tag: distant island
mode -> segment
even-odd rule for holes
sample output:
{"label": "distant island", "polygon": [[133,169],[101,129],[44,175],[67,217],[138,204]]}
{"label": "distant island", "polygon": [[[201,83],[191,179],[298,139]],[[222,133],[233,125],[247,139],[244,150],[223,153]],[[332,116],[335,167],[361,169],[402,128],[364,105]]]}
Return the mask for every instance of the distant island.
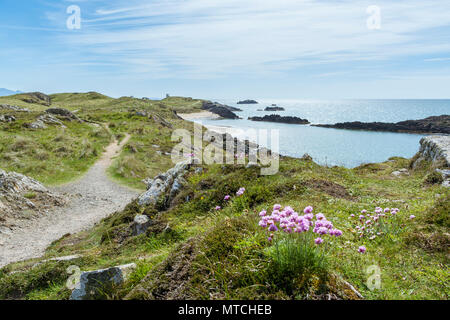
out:
{"label": "distant island", "polygon": [[237,102],[237,104],[258,104],[258,102],[254,100],[245,100]]}
{"label": "distant island", "polygon": [[440,116],[433,116],[418,120],[408,120],[395,123],[373,122],[366,123],[357,121],[353,122],[347,122],[332,124],[318,124],[312,125],[318,127],[355,130],[378,131],[394,132],[417,133],[443,133],[450,134],[450,115],[442,115]]}
{"label": "distant island", "polygon": [[271,107],[267,107],[263,110],[266,111],[284,111],[286,110],[282,107],[274,106],[269,106]]}
{"label": "distant island", "polygon": [[282,116],[273,114],[271,115],[266,115],[263,117],[256,117],[258,116],[253,117],[249,117],[248,120],[254,121],[275,122],[279,123],[296,124],[309,124],[310,122],[306,119],[302,119],[298,117],[288,116]]}

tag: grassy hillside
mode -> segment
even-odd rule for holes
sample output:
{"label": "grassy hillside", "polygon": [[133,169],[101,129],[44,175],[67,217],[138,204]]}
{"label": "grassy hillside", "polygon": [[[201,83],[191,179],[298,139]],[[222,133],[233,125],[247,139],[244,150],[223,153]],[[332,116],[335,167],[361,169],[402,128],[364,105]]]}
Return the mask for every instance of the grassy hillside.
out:
{"label": "grassy hillside", "polygon": [[[158,205],[138,206],[135,202],[102,221],[90,230],[66,236],[50,245],[44,257],[10,265],[0,270],[0,299],[67,299],[71,292],[64,286],[68,276],[66,267],[77,264],[82,270],[93,270],[133,262],[139,266],[126,283],[103,294],[105,299],[320,299],[335,298],[358,299],[344,281],[353,285],[367,299],[449,299],[450,281],[448,248],[450,241],[449,230],[450,192],[430,179],[431,167],[426,165],[398,178],[390,174],[397,169],[409,167],[409,159],[393,158],[383,163],[363,165],[354,169],[319,166],[312,161],[282,157],[279,174],[261,177],[259,168],[247,168],[237,165],[205,165],[189,171],[186,185],[170,206]],[[200,101],[174,97],[158,102],[128,98],[114,99],[92,93],[53,95],[53,103],[76,111],[80,118],[108,125],[109,132],[120,138],[126,131],[133,136],[127,147],[110,169],[111,175],[128,185],[143,186],[139,181],[172,167],[169,156],[165,155],[174,144],[169,139],[174,128],[184,127],[192,129],[190,124],[177,118],[171,110],[194,111]],[[302,215],[305,207],[313,206],[313,213],[323,213],[332,224],[343,233],[340,237],[323,236],[324,243],[316,245],[310,234],[270,232],[259,226],[260,212],[265,209],[270,214],[275,204],[289,206]],[[362,209],[373,215],[375,207],[400,209],[394,216],[389,212],[374,231],[360,238],[359,230],[364,226],[359,219]],[[144,235],[132,236],[130,226],[137,213],[146,215],[154,222]],[[32,141],[43,139],[45,131],[23,132],[19,124],[2,126],[1,133],[11,132],[11,138],[20,133]],[[84,123],[67,125],[71,136],[99,129]],[[75,254],[81,255],[73,261],[36,263],[45,259]],[[368,281],[375,270],[380,270],[381,288],[372,290]],[[109,140],[92,134],[84,138],[100,148]],[[44,161],[27,152],[22,158],[43,165]],[[1,164],[20,170],[11,160],[2,160]],[[246,191],[240,196],[235,194],[242,186]],[[146,111],[146,116],[137,115],[135,111]],[[357,252],[362,245],[367,249],[365,253]],[[48,131],[47,139],[51,139],[53,131]],[[72,155],[80,151],[70,149]],[[230,200],[223,200],[229,194]]]}
{"label": "grassy hillside", "polygon": [[[41,101],[34,99],[26,94],[22,94],[0,98],[0,103],[18,106],[29,109],[29,113],[0,109],[0,114],[14,115],[18,121],[10,123],[0,123],[0,168],[15,171],[31,176],[47,184],[57,184],[69,181],[78,177],[88,169],[102,153],[103,148],[111,142],[111,132],[120,139],[125,131],[133,135],[127,148],[110,170],[111,175],[122,182],[137,188],[144,188],[141,180],[166,170],[170,167],[170,157],[164,153],[170,153],[173,143],[169,140],[173,128],[186,126],[185,122],[178,119],[172,110],[191,112],[201,107],[201,101],[188,98],[172,97],[159,101],[155,101],[124,97],[116,99],[94,92],[87,93],[66,93],[50,95],[52,105],[48,106]],[[68,109],[87,122],[81,123],[64,121],[65,128],[52,124],[45,129],[26,129],[23,125],[34,121],[50,107]],[[148,118],[153,115],[169,120],[169,127]],[[136,115],[137,112],[145,112],[147,116]]]}

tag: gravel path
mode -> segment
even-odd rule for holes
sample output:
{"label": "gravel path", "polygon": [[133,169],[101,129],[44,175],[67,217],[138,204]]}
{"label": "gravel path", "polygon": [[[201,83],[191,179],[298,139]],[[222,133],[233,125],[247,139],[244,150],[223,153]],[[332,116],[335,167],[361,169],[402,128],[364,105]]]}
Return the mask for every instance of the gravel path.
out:
{"label": "gravel path", "polygon": [[113,157],[117,156],[130,137],[128,134],[119,145],[116,141],[107,147],[101,159],[95,163],[83,177],[76,181],[53,189],[52,191],[66,194],[69,198],[69,204],[61,208],[56,208],[38,219],[29,221],[21,228],[16,230],[11,234],[0,238],[0,267],[15,262],[42,256],[49,245],[67,233],[75,233],[90,228],[103,218],[116,211],[123,209],[133,198],[137,197],[138,192],[115,183],[107,177],[106,170],[111,164]]}

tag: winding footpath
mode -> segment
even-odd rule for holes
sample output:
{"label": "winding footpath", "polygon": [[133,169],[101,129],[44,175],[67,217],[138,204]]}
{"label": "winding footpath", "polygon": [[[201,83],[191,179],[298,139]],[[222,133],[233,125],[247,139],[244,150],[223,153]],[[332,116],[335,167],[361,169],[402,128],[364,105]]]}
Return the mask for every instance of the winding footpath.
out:
{"label": "winding footpath", "polygon": [[56,193],[64,194],[70,198],[66,206],[53,209],[38,219],[29,221],[27,225],[0,239],[0,268],[10,263],[42,256],[49,245],[54,241],[69,233],[75,233],[90,228],[102,219],[117,211],[122,209],[132,200],[138,196],[138,192],[134,190],[120,185],[110,180],[106,173],[107,168],[111,165],[113,158],[118,155],[131,136],[127,135],[120,144],[116,141],[109,145],[102,156],[89,170],[82,178],[74,182],[52,189]]}

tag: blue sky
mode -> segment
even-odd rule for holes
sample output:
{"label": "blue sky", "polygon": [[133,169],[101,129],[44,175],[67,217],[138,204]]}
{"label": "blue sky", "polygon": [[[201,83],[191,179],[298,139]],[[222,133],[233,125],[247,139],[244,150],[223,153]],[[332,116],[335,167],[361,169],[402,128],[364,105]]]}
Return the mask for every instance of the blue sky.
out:
{"label": "blue sky", "polygon": [[[77,1],[33,0],[0,0],[0,87],[24,91],[39,90],[47,93],[97,91],[116,97],[124,95],[159,97],[166,93],[205,98],[290,98],[326,99],[345,98],[450,98],[450,0],[376,0],[368,1],[326,0],[82,0]],[[81,30],[71,30],[66,27],[67,7],[77,5],[81,10]],[[380,8],[381,29],[368,29],[367,22],[369,15],[367,7],[374,4]]]}

